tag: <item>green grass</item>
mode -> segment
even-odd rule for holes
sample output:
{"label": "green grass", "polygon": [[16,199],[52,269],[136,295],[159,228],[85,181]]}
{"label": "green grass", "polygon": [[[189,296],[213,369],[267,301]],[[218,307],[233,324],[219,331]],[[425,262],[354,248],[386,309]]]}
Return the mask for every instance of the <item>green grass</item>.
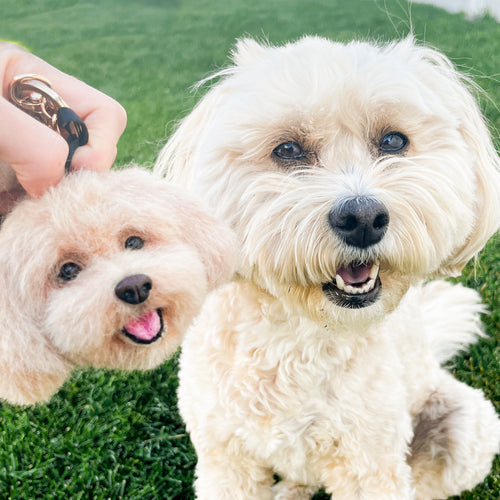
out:
{"label": "green grass", "polygon": [[[31,0],[0,0],[0,38],[19,42],[44,59],[118,99],[128,111],[129,124],[119,146],[117,164],[125,164],[131,160],[150,165],[176,120],[188,112],[199,96],[187,91],[194,82],[227,63],[227,54],[237,37],[251,35],[277,43],[307,34],[319,34],[343,41],[355,38],[389,39],[407,34],[411,25],[418,39],[438,47],[473,76],[492,98],[481,103],[493,127],[500,131],[500,87],[497,82],[500,25],[490,18],[469,22],[461,15],[451,15],[427,5],[414,5],[410,10],[403,0],[312,0],[239,0]],[[176,359],[151,373],[78,372],[49,404],[23,410],[0,405],[0,498],[31,499],[120,499],[191,499],[195,456],[176,409]],[[491,337],[472,349],[469,355],[455,359],[454,373],[461,379],[484,390],[500,411],[500,370],[498,352],[500,337],[500,237],[491,240],[475,268],[468,267],[460,280],[480,291],[493,313],[484,319]],[[498,459],[489,478],[472,493],[464,493],[460,499],[498,500],[500,496],[500,463]]]}

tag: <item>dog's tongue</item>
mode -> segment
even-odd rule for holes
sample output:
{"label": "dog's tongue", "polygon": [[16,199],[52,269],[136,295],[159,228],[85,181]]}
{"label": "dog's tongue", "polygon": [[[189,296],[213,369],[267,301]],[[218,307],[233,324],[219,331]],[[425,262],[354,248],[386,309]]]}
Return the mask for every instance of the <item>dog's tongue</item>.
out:
{"label": "dog's tongue", "polygon": [[125,328],[129,334],[141,340],[148,341],[154,338],[158,333],[161,327],[161,321],[158,312],[153,310],[137,319],[133,320],[126,325]]}
{"label": "dog's tongue", "polygon": [[345,283],[349,285],[360,284],[365,283],[369,279],[372,266],[371,264],[350,264],[346,266],[342,266],[337,270],[337,274],[342,278]]}

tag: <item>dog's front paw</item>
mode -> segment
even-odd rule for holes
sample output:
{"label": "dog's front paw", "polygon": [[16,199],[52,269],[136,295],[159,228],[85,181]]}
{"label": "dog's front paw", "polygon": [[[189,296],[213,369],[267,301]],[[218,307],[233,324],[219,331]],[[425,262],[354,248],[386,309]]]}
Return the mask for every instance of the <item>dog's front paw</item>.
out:
{"label": "dog's front paw", "polygon": [[273,487],[274,500],[310,500],[319,488],[306,485],[296,483],[285,479],[280,481],[276,483]]}

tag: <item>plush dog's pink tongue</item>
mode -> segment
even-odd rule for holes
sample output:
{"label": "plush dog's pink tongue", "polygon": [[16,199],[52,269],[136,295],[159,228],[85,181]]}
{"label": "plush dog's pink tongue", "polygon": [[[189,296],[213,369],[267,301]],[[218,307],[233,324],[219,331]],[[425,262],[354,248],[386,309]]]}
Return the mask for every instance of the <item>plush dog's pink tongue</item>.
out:
{"label": "plush dog's pink tongue", "polygon": [[152,311],[139,318],[128,323],[125,328],[128,333],[136,338],[144,341],[148,341],[154,338],[158,333],[161,327],[161,320],[157,311]]}
{"label": "plush dog's pink tongue", "polygon": [[342,266],[337,270],[337,274],[342,278],[345,283],[349,285],[360,284],[365,283],[369,279],[372,266],[372,264],[350,264],[346,266]]}

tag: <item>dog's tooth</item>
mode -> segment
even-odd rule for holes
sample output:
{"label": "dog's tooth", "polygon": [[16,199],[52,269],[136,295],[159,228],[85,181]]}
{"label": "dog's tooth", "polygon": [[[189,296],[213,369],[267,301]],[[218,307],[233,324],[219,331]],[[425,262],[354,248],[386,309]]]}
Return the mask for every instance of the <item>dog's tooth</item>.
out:
{"label": "dog's tooth", "polygon": [[345,289],[345,283],[341,276],[338,274],[337,274],[335,279],[336,281],[336,285],[338,289],[343,290]]}
{"label": "dog's tooth", "polygon": [[380,264],[381,263],[376,262],[372,267],[370,271],[369,277],[374,280],[377,278],[379,272]]}
{"label": "dog's tooth", "polygon": [[[370,277],[367,282],[362,285],[358,286],[354,286],[346,284],[342,277],[338,273],[335,279],[337,288],[340,290],[353,295],[359,295],[370,292],[375,286],[375,279],[377,278],[379,265],[378,263],[373,265],[370,273]],[[372,274],[374,275],[372,278]]]}

